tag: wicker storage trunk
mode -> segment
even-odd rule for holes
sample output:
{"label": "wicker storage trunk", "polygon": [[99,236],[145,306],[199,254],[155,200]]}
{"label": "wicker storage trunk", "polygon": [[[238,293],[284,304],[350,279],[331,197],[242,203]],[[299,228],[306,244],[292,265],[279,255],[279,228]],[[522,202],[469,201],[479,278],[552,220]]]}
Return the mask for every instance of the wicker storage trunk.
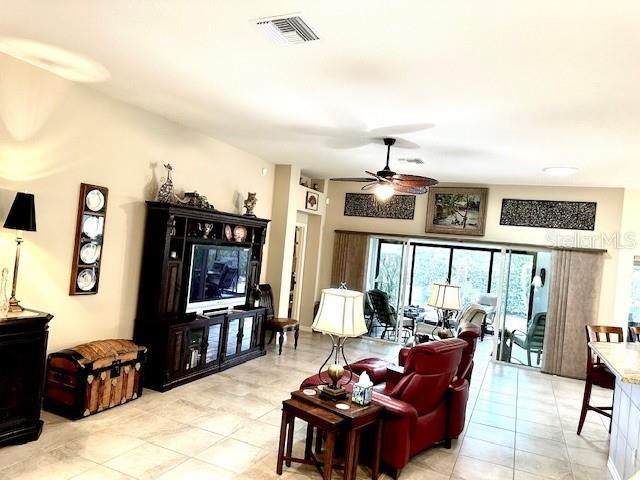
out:
{"label": "wicker storage trunk", "polygon": [[146,348],[128,340],[103,340],[88,343],[55,353],[49,354],[45,389],[44,408],[49,411],[73,419],[81,418],[127,402],[137,398],[142,394],[142,377]]}

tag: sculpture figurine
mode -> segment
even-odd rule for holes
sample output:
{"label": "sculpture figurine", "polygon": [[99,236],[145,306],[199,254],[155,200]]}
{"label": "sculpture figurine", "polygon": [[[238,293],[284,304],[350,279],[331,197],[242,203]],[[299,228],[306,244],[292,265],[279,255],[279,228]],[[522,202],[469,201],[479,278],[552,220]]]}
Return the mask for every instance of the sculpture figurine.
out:
{"label": "sculpture figurine", "polygon": [[177,198],[179,202],[183,204],[200,208],[213,210],[214,206],[209,203],[206,196],[201,195],[196,191],[192,192],[185,192],[182,199]]}
{"label": "sculpture figurine", "polygon": [[254,209],[257,203],[257,200],[256,193],[248,192],[247,200],[246,198],[244,201],[244,209],[245,207],[246,211],[243,216],[255,217],[256,216],[253,212]]}
{"label": "sculpture figurine", "polygon": [[169,163],[164,165],[165,169],[166,167],[167,173],[166,178],[161,179],[162,183],[160,186],[156,196],[156,201],[166,203],[171,203],[176,200],[176,196],[174,192],[174,188],[171,176],[172,167]]}

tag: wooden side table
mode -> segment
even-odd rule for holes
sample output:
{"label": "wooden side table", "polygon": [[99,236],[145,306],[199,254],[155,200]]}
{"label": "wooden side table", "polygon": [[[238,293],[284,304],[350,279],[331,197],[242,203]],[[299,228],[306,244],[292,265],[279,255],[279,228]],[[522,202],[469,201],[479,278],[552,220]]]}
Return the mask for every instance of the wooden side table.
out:
{"label": "wooden side table", "polygon": [[[323,475],[323,479],[330,479],[332,469],[339,465],[333,460],[336,435],[344,435],[346,438],[344,468],[344,480],[352,480],[356,479],[361,434],[364,428],[374,426],[376,431],[374,452],[372,464],[372,479],[377,480],[379,472],[382,432],[382,415],[384,408],[374,403],[364,407],[354,404],[348,399],[337,403],[319,398],[319,390],[315,389],[316,394],[309,396],[300,391],[293,392],[291,400],[284,400],[277,470],[278,474],[282,473],[283,460],[289,467],[291,462],[297,462],[316,465]],[[305,459],[293,459],[291,455],[295,418],[300,418],[308,422],[305,455]],[[317,459],[322,433],[326,434],[323,463]],[[315,456],[312,451],[313,431],[317,429]],[[346,405],[350,408],[344,410],[337,407],[338,403]]]}
{"label": "wooden side table", "polygon": [[[290,399],[283,402],[277,469],[278,476],[282,474],[284,462],[288,468],[292,462],[307,464],[317,466],[325,480],[331,480],[334,463],[334,450],[336,438],[345,419],[323,408],[311,406],[307,403],[294,399]],[[292,450],[295,418],[299,418],[309,423],[307,434],[304,459],[292,457]],[[326,436],[325,450],[323,463],[318,460],[311,450],[312,436],[308,434],[313,427],[319,429],[318,436],[322,431]]]}

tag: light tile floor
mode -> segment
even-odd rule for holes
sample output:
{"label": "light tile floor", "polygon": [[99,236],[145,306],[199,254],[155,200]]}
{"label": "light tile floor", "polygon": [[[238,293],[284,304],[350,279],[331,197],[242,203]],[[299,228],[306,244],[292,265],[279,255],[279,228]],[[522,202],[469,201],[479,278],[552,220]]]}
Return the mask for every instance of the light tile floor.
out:
{"label": "light tile floor", "polygon": [[[297,352],[289,342],[280,358],[270,346],[267,356],[162,394],[149,390],[137,401],[76,422],[44,413],[46,423],[40,440],[26,445],[0,449],[0,480],[47,479],[106,480],[141,479],[295,479],[320,478],[314,470],[306,466],[292,466],[279,478],[275,472],[281,401],[297,388],[301,380],[314,373],[328,352],[329,341],[321,336],[302,333]],[[479,344],[468,409],[469,422],[462,437],[448,450],[436,447],[419,454],[402,472],[401,479],[535,480],[540,479],[609,479],[606,467],[609,434],[599,415],[589,413],[582,436],[575,435],[583,386],[583,382],[544,375],[534,371],[489,363],[491,338]],[[395,359],[398,347],[368,340],[347,342],[347,356],[353,360],[373,356]],[[295,449],[301,451],[305,425],[298,425]],[[594,395],[603,403],[610,402],[611,392],[597,391]],[[368,470],[360,468],[358,478],[367,478]]]}

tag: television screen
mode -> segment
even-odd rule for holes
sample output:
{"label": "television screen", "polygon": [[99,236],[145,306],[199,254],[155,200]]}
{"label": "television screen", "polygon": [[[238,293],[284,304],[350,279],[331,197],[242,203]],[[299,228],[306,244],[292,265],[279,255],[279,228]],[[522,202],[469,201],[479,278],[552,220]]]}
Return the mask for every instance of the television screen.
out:
{"label": "television screen", "polygon": [[232,300],[245,297],[247,285],[247,272],[251,249],[244,247],[209,245],[192,245],[192,252],[187,307],[187,311],[201,310],[205,308],[215,308],[219,306],[227,306],[225,300]]}

